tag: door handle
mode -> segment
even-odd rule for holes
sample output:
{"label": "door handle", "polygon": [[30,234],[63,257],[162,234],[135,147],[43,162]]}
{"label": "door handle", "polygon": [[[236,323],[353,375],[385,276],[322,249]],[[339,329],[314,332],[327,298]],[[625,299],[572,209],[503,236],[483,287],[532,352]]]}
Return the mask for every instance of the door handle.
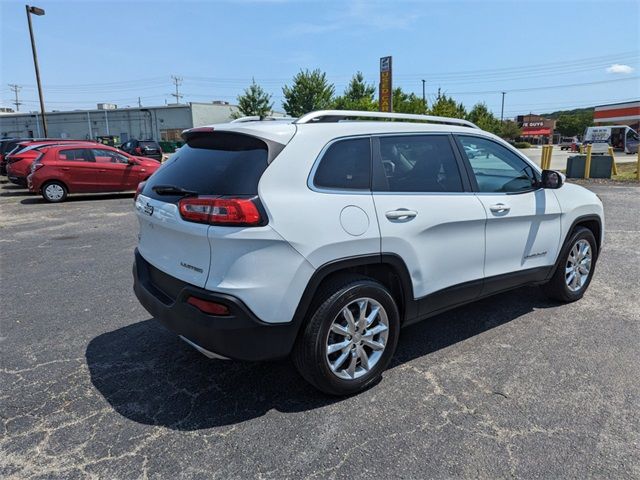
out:
{"label": "door handle", "polygon": [[498,203],[489,207],[492,212],[495,213],[506,213],[510,211],[510,207],[507,205],[502,203]]}
{"label": "door handle", "polygon": [[417,212],[412,210],[404,209],[396,209],[398,210],[390,211],[386,212],[385,215],[388,219],[393,220],[399,220],[413,218],[417,216]]}
{"label": "door handle", "polygon": [[97,171],[102,172],[106,172],[106,169],[100,169]]}
{"label": "door handle", "polygon": [[70,169],[70,167],[61,167],[61,170],[65,171],[69,171]]}

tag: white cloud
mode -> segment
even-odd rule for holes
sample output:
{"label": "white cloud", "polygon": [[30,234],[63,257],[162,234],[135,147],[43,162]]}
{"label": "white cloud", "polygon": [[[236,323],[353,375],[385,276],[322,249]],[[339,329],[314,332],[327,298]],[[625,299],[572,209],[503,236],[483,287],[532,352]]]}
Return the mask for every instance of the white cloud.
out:
{"label": "white cloud", "polygon": [[605,70],[609,73],[620,74],[629,74],[633,72],[634,68],[628,65],[622,64],[613,64]]}

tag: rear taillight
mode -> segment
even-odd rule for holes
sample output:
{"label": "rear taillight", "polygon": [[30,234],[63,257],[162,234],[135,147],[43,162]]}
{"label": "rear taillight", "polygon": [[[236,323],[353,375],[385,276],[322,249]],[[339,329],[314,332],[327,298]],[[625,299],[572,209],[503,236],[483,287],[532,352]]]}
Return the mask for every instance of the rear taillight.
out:
{"label": "rear taillight", "polygon": [[193,222],[215,225],[252,226],[259,226],[262,222],[262,217],[254,199],[244,198],[207,197],[203,196],[202,197],[186,198],[180,200],[178,204],[181,217],[185,220]]}
{"label": "rear taillight", "polygon": [[143,181],[138,184],[134,197],[134,203],[143,190],[146,183],[146,181]]}
{"label": "rear taillight", "polygon": [[38,169],[44,165],[41,163],[41,159],[43,155],[41,152],[35,159],[32,163],[30,169],[32,173],[36,171]]}

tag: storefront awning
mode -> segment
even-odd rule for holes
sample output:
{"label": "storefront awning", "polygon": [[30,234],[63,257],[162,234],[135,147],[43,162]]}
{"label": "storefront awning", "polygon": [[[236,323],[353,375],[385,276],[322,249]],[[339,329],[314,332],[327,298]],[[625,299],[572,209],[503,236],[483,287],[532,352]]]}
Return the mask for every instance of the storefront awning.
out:
{"label": "storefront awning", "polygon": [[539,136],[548,135],[552,134],[550,129],[537,129],[535,130],[523,130],[521,136],[525,137],[526,136]]}

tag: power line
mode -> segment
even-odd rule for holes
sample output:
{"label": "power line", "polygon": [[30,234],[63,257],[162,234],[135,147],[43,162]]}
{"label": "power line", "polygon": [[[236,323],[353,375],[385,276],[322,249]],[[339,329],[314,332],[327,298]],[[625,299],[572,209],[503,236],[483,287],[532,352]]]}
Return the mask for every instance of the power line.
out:
{"label": "power line", "polygon": [[15,96],[15,100],[13,103],[16,107],[16,111],[19,112],[19,108],[22,103],[19,100],[19,95],[18,97],[19,92],[22,88],[22,86],[15,84],[10,84],[8,85],[13,92]]}
{"label": "power line", "polygon": [[182,77],[174,76],[172,75],[171,77],[175,86],[175,93],[170,94],[170,95],[175,97],[176,99],[176,104],[180,104],[180,100],[183,96],[183,95],[179,93],[179,87],[182,83],[183,82],[183,78]]}
{"label": "power line", "polygon": [[[515,89],[508,89],[506,93],[525,92],[539,90],[546,90],[585,86],[610,83],[634,80],[639,80],[640,76],[636,76],[632,77],[615,79],[580,83],[553,85],[534,87],[530,87]],[[489,94],[502,93],[502,90],[494,90],[492,91],[480,91],[458,92],[446,92],[450,95],[484,94]]]}

